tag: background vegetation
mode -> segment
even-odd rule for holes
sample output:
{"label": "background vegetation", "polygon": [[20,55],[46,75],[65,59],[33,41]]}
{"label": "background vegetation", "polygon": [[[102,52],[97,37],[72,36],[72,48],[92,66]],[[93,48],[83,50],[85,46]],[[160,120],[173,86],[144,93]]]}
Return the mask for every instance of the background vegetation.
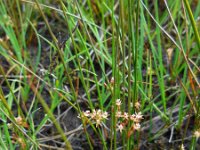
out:
{"label": "background vegetation", "polygon": [[15,149],[108,149],[155,149],[200,149],[199,139],[200,135],[200,111],[199,107],[200,93],[200,38],[199,34],[200,28],[200,1],[196,0],[113,0],[54,0],[35,0],[31,1],[25,0],[0,0],[0,149],[8,150]]}

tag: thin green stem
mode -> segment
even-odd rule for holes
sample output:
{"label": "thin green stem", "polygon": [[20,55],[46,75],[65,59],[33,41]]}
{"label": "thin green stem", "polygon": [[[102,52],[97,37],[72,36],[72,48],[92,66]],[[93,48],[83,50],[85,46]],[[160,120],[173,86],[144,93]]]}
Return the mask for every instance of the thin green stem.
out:
{"label": "thin green stem", "polygon": [[189,4],[188,0],[184,0],[184,1],[186,8],[187,12],[188,12],[191,23],[193,28],[194,32],[197,42],[199,49],[200,52],[200,38],[197,27],[196,22],[195,22],[193,14]]}

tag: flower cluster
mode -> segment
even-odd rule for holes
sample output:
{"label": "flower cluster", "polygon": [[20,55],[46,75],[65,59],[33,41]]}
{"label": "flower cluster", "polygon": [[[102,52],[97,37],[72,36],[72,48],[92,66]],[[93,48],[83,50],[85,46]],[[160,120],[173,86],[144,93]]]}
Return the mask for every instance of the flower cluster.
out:
{"label": "flower cluster", "polygon": [[22,127],[24,131],[29,128],[29,124],[27,122],[23,117],[19,116],[17,117],[15,117],[13,122],[11,123],[7,123],[8,128],[13,132],[11,132],[12,134],[12,142],[17,143],[21,146],[21,149],[27,149],[27,146],[25,141],[23,137],[22,139],[21,133],[20,135],[18,132],[16,132],[14,127],[17,125],[18,126],[21,128]]}
{"label": "flower cluster", "polygon": [[[141,127],[140,123],[143,118],[143,116],[141,112],[135,112],[134,114],[130,114],[126,112],[122,112],[121,109],[121,105],[122,103],[120,99],[117,99],[115,105],[116,103],[117,112],[116,110],[115,116],[117,120],[117,130],[121,132],[126,128],[129,123],[131,124],[130,128],[128,130],[128,136],[130,136],[133,132],[137,130],[138,132],[141,128]],[[86,123],[90,121],[96,124],[96,127],[101,126],[104,120],[108,118],[109,114],[107,113],[109,112],[103,111],[99,109],[97,110],[96,109],[92,110],[92,112],[89,110],[83,111],[78,117],[83,119]],[[135,109],[138,110],[139,110],[140,106],[139,102],[138,102],[136,103],[135,104]]]}
{"label": "flower cluster", "polygon": [[[14,118],[16,122],[16,124],[25,128],[29,128],[29,126],[25,119],[24,120],[21,116],[17,116],[19,117]],[[10,129],[14,128],[13,127],[13,124],[11,123],[9,123],[7,124]]]}
{"label": "flower cluster", "polygon": [[[131,114],[127,113],[129,112],[124,112],[121,108],[122,103],[120,99],[117,99],[115,103],[115,109],[116,107],[115,115],[116,123],[117,121],[116,128],[117,126],[116,130],[121,132],[126,128],[128,132],[128,137],[132,135],[135,132],[133,131],[138,131],[141,129],[141,125],[140,124],[143,117],[142,113],[140,111],[140,104],[138,101],[133,104],[134,103],[129,104],[132,106],[130,107],[134,107],[135,113]],[[109,115],[105,110],[105,112],[99,109],[97,110],[96,109],[92,110],[92,112],[89,110],[83,111],[78,117],[82,119],[86,123],[91,122],[96,124],[96,127],[101,126],[103,122]],[[105,83],[104,82],[104,86],[110,89],[112,93],[114,87],[115,81],[113,76],[109,82],[109,86]]]}
{"label": "flower cluster", "polygon": [[[85,118],[89,119],[90,120],[95,122],[96,126],[97,127],[102,124],[105,119],[107,119],[108,115],[109,114],[105,111],[99,110],[101,109],[95,110],[96,109],[92,110],[92,112],[89,111],[91,110],[87,110],[83,112],[82,113],[82,117]],[[78,116],[79,118],[81,117],[79,116]]]}
{"label": "flower cluster", "polygon": [[[135,130],[139,131],[141,127],[140,123],[143,118],[143,116],[141,112],[136,113],[132,114],[128,114],[127,112],[123,112],[122,114],[121,109],[121,105],[122,103],[120,99],[117,99],[116,102],[117,111],[116,112],[116,118],[118,119],[117,130],[119,130],[121,133],[123,129],[124,131],[124,129],[128,124],[131,120],[131,127],[128,133],[129,137]],[[138,102],[136,102],[135,105],[136,110],[139,110],[140,108],[140,103]]]}

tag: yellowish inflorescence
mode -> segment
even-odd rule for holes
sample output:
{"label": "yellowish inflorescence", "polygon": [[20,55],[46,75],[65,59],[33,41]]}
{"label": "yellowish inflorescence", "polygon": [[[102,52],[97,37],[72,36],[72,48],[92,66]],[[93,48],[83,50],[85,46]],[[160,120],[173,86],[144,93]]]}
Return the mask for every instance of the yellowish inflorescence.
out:
{"label": "yellowish inflorescence", "polygon": [[[129,137],[135,130],[139,131],[141,128],[141,127],[140,123],[143,118],[143,116],[141,112],[136,112],[133,114],[128,114],[127,112],[123,112],[121,111],[121,107],[122,103],[120,99],[117,99],[115,104],[116,104],[117,110],[115,114],[116,120],[117,118],[117,123],[116,128],[120,133],[126,128],[127,128],[129,121],[131,125],[132,126],[128,129],[129,133],[128,131]],[[96,127],[97,127],[101,126],[104,121],[107,120],[109,115],[108,112],[104,111],[103,111],[100,109],[95,109],[91,111],[89,110],[83,111],[78,117],[83,119],[88,122],[90,121],[96,125]],[[140,109],[140,104],[141,103],[137,102],[135,104],[135,109],[138,110]]]}
{"label": "yellowish inflorescence", "polygon": [[[127,112],[123,112],[123,114],[121,110],[121,105],[122,103],[120,99],[118,99],[117,98],[116,103],[117,108],[116,117],[118,121],[117,126],[117,130],[121,132],[126,128],[129,122],[131,122],[131,127],[128,131],[130,132],[127,132],[131,135],[135,130],[139,131],[141,128],[141,127],[140,123],[143,118],[143,116],[141,112],[136,112],[133,114],[128,114]],[[136,110],[139,110],[140,108],[140,103],[138,102],[136,102],[134,106],[135,106]]]}
{"label": "yellowish inflorescence", "polygon": [[[82,112],[81,116],[82,114],[82,118],[86,118],[92,121],[96,124],[96,128],[97,127],[102,124],[105,119],[107,119],[108,115],[108,112],[105,111],[105,112],[99,109],[97,110],[94,109],[94,111],[93,109],[91,113],[90,110],[87,110],[83,112]],[[80,114],[78,117],[79,118],[81,118]]]}

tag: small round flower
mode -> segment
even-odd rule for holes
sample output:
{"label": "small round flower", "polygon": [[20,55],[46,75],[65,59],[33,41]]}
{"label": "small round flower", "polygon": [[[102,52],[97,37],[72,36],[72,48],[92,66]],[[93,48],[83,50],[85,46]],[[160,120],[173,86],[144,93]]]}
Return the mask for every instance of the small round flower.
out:
{"label": "small round flower", "polygon": [[129,116],[127,112],[124,112],[123,117],[124,119],[128,120]]}
{"label": "small round flower", "polygon": [[84,113],[84,111],[76,117],[81,118],[81,114],[82,116],[83,117],[90,117],[90,113],[91,115],[90,110],[86,110]]}
{"label": "small round flower", "polygon": [[102,118],[105,119],[109,119],[107,118],[108,116],[108,111],[107,113],[106,111],[102,113]]}
{"label": "small round flower", "polygon": [[117,111],[116,114],[117,119],[118,118],[122,117],[122,112],[121,111]]}
{"label": "small round flower", "polygon": [[131,115],[130,116],[130,120],[135,121],[136,120],[136,116],[137,115],[133,114]]}
{"label": "small round flower", "polygon": [[96,114],[97,116],[101,116],[102,112],[99,108],[96,112]]}
{"label": "small round flower", "polygon": [[130,116],[130,120],[134,121],[134,122],[138,123],[142,120],[140,119],[143,119],[143,114],[142,116],[141,112],[137,113],[136,113]]}
{"label": "small round flower", "polygon": [[19,116],[15,118],[15,120],[19,126],[21,124],[23,120],[21,116]]}
{"label": "small round flower", "polygon": [[121,133],[124,128],[125,127],[121,124],[118,124],[117,126],[117,130],[121,131],[119,132]]}
{"label": "small round flower", "polygon": [[138,101],[135,103],[135,107],[138,111],[139,110],[141,106],[139,102]]}
{"label": "small round flower", "polygon": [[116,101],[116,106],[120,107],[121,105],[121,101],[122,100],[118,99]]}
{"label": "small round flower", "polygon": [[30,127],[29,126],[27,122],[20,116],[19,116],[15,118],[15,120],[17,124],[18,125],[22,126],[26,128]]}
{"label": "small round flower", "polygon": [[91,114],[90,115],[90,116],[92,119],[96,117],[95,116],[97,115],[97,113],[95,109],[93,109]]}
{"label": "small round flower", "polygon": [[83,112],[83,116],[89,117],[90,115],[90,110],[85,110],[87,111]]}
{"label": "small round flower", "polygon": [[139,123],[136,123],[133,125],[135,130],[140,130],[141,127]]}
{"label": "small round flower", "polygon": [[137,113],[136,114],[136,119],[140,121],[142,118],[143,120],[143,116],[141,112]]}
{"label": "small round flower", "polygon": [[198,139],[200,136],[200,130],[196,130],[194,133],[194,137],[196,137]]}
{"label": "small round flower", "polygon": [[114,82],[114,77],[112,77],[110,81],[110,82],[113,86],[114,84],[115,80]]}
{"label": "small round flower", "polygon": [[100,124],[101,126],[101,119],[99,118],[97,119],[96,120],[96,126],[97,128]]}

